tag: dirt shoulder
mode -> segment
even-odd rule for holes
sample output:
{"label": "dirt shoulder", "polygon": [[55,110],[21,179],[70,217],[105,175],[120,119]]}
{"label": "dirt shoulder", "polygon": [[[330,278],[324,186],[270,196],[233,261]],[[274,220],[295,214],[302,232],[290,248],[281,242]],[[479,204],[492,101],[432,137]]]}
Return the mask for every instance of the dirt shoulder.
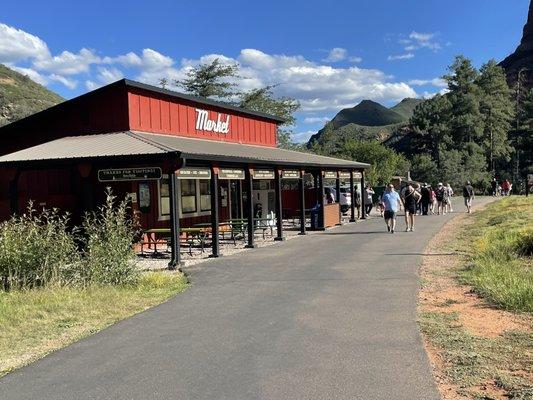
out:
{"label": "dirt shoulder", "polygon": [[471,287],[459,283],[458,275],[464,263],[464,255],[468,248],[459,238],[462,231],[474,222],[469,214],[460,214],[445,225],[441,231],[432,239],[426,249],[421,270],[421,288],[419,294],[419,319],[425,342],[426,349],[433,366],[435,379],[444,400],[471,399],[526,399],[533,394],[533,371],[531,365],[533,354],[533,316],[525,314],[517,314],[493,308],[473,292]]}

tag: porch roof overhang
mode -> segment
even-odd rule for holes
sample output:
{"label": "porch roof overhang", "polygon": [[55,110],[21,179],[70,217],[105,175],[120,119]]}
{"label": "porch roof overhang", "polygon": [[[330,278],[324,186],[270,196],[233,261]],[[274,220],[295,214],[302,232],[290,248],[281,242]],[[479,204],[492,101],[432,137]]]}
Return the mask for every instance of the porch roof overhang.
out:
{"label": "porch roof overhang", "polygon": [[288,166],[305,168],[358,169],[369,169],[369,164],[295,151],[269,147],[183,137],[134,131],[119,132],[93,135],[71,136],[58,139],[12,153],[0,157],[0,166],[21,166],[26,164],[70,160],[87,160],[107,158],[146,156],[169,156],[174,155],[187,160],[206,161],[211,162],[276,166]]}

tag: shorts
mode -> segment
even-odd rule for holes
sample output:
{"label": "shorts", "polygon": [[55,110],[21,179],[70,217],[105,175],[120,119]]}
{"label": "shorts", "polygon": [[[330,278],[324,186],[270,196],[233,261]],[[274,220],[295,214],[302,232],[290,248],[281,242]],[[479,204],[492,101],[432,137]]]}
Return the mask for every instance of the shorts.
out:
{"label": "shorts", "polygon": [[464,203],[466,207],[470,207],[472,203],[472,199],[469,197],[464,197]]}
{"label": "shorts", "polygon": [[394,219],[396,216],[396,212],[394,211],[389,210],[385,210],[384,213],[384,219]]}
{"label": "shorts", "polygon": [[416,212],[416,207],[409,207],[405,209],[407,213],[408,212],[410,214],[415,214]]}

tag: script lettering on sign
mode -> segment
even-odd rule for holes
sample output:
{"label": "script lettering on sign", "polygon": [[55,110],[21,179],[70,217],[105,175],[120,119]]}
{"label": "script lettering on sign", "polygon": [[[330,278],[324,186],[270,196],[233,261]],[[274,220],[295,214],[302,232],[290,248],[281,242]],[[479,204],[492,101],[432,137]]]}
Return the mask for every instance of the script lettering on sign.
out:
{"label": "script lettering on sign", "polygon": [[196,130],[212,132],[219,133],[229,133],[230,115],[226,115],[225,121],[223,119],[222,114],[218,112],[217,120],[213,120],[209,119],[209,111],[201,109],[196,109]]}

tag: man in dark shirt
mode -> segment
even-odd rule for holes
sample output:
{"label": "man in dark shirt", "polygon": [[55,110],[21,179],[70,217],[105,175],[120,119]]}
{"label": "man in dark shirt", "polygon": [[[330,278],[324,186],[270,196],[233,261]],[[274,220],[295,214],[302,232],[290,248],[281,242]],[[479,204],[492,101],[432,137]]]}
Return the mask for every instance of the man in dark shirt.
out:
{"label": "man in dark shirt", "polygon": [[463,188],[463,193],[464,203],[467,209],[467,213],[471,213],[472,201],[474,197],[474,190],[469,181],[468,180]]}
{"label": "man in dark shirt", "polygon": [[426,183],[422,183],[421,194],[421,198],[422,214],[424,215],[428,215],[429,206],[430,202],[430,193],[429,188],[428,188]]}

